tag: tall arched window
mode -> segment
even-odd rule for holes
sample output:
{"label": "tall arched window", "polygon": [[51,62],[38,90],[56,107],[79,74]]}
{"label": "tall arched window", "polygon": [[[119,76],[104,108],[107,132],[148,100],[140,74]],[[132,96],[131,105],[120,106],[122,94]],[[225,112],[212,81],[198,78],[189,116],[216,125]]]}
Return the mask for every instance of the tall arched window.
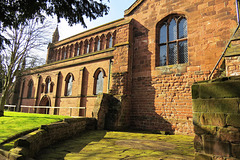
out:
{"label": "tall arched window", "polygon": [[159,66],[163,66],[176,64],[187,63],[188,61],[188,53],[187,32],[187,19],[182,15],[172,15],[170,16],[169,16],[158,24],[157,26],[158,30],[158,40],[157,61],[157,65]]}
{"label": "tall arched window", "polygon": [[51,80],[51,77],[48,76],[45,81],[46,82],[45,93],[49,93]]}
{"label": "tall arched window", "polygon": [[33,83],[32,79],[31,79],[28,84],[28,89],[27,98],[31,98],[32,97]]}
{"label": "tall arched window", "polygon": [[95,71],[94,76],[94,92],[92,92],[96,95],[100,93],[103,93],[103,87],[104,77],[106,77],[105,71],[101,68],[99,68]]}
{"label": "tall arched window", "polygon": [[72,95],[72,85],[74,78],[72,74],[73,73],[69,73],[66,77],[65,82],[66,80],[65,94],[65,96],[69,96]]}

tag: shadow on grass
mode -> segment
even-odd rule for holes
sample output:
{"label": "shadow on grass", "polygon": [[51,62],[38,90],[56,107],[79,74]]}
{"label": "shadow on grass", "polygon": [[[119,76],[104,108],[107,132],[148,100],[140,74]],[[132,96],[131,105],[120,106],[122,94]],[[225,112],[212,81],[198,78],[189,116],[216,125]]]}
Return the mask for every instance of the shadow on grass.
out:
{"label": "shadow on grass", "polygon": [[65,141],[59,142],[44,149],[39,152],[34,158],[38,160],[53,159],[64,159],[64,156],[65,158],[67,154],[72,153],[78,153],[86,146],[91,143],[98,142],[103,139],[107,132],[102,130],[100,131],[87,131],[82,133],[81,135]]}
{"label": "shadow on grass", "polygon": [[40,160],[50,159],[52,160],[67,159],[71,160],[76,159],[103,159],[107,160],[120,159],[145,159],[158,160],[162,158],[173,159],[194,159],[193,138],[194,137],[178,135],[174,135],[152,134],[151,132],[139,131],[130,132],[128,131],[123,132],[113,131],[101,131],[91,131],[85,132],[78,137],[75,137],[69,140],[63,141],[42,150],[33,158]]}

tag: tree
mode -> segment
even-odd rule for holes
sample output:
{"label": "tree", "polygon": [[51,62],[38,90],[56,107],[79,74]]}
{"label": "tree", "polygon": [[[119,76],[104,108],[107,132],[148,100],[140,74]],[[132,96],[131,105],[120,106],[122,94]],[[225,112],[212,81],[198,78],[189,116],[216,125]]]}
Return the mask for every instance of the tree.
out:
{"label": "tree", "polygon": [[[2,93],[2,88],[4,81],[4,72],[2,62],[2,57],[0,54],[0,93]],[[1,96],[1,95],[0,94],[0,96]]]}
{"label": "tree", "polygon": [[[42,47],[47,45],[49,41],[45,38],[49,35],[48,29],[49,31],[50,23],[41,23],[43,24],[36,23],[35,19],[26,22],[20,25],[19,25],[18,29],[12,27],[5,30],[4,36],[8,38],[11,43],[4,48],[1,52],[1,60],[2,58],[1,64],[4,78],[4,82],[2,88],[2,97],[0,97],[0,116],[3,116],[4,111],[4,107],[6,100],[10,98],[13,91],[14,87],[16,83],[16,78],[19,77],[26,66],[26,61],[33,56],[32,52],[35,52],[43,49]],[[34,60],[36,63],[36,55]]]}
{"label": "tree", "polygon": [[[81,23],[85,28],[86,26],[84,21],[84,17],[91,19],[89,20],[95,19],[98,17],[102,17],[103,15],[108,13],[109,9],[107,5],[103,3],[103,0],[33,0],[29,1],[23,0],[0,0],[0,4],[1,8],[0,13],[0,31],[3,32],[6,27],[10,27],[17,28],[23,23],[27,20],[33,19],[40,20],[42,23],[47,16],[52,16],[56,15],[59,22],[61,18],[66,19],[70,26],[77,23]],[[0,33],[0,49],[3,49],[5,43],[10,44],[9,40],[4,36]]]}

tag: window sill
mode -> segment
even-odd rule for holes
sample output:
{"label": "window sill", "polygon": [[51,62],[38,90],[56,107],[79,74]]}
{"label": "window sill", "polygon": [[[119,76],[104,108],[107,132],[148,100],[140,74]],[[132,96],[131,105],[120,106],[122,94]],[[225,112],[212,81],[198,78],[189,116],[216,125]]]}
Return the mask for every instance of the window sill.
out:
{"label": "window sill", "polygon": [[155,70],[162,72],[159,74],[164,75],[175,74],[180,76],[181,74],[187,72],[187,68],[189,65],[189,63],[185,63],[181,64],[177,64],[164,66],[159,66],[155,67]]}

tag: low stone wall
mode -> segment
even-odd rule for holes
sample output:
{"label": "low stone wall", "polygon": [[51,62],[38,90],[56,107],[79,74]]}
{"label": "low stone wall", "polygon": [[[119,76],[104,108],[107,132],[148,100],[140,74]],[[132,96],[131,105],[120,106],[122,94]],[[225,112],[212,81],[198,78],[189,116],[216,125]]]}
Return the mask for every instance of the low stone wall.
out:
{"label": "low stone wall", "polygon": [[49,125],[42,125],[39,129],[24,136],[18,139],[15,143],[15,148],[11,149],[8,153],[6,152],[2,152],[3,155],[12,160],[18,160],[25,159],[28,157],[32,157],[43,148],[55,143],[61,140],[63,140],[73,136],[78,135],[85,130],[91,130],[96,129],[96,119],[92,118],[70,118],[68,119],[64,119],[64,121],[62,122],[53,123]]}
{"label": "low stone wall", "polygon": [[194,145],[196,153],[195,158],[197,160],[215,160],[219,159],[223,160],[234,160],[240,158],[240,77],[232,77],[228,78],[224,78],[213,81],[205,82],[201,82],[197,83],[192,86],[193,110],[193,119],[195,135]]}

